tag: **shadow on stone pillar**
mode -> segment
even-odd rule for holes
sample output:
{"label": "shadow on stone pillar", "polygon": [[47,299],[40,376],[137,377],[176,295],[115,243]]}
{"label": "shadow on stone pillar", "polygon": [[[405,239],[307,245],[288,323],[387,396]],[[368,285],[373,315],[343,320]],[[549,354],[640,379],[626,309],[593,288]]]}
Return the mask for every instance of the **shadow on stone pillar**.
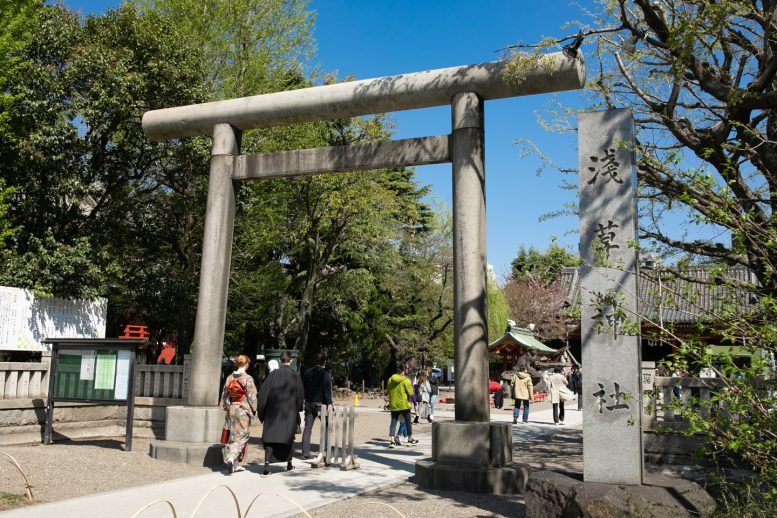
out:
{"label": "shadow on stone pillar", "polygon": [[476,93],[464,92],[452,97],[452,128],[451,145],[453,180],[454,273],[454,338],[456,374],[455,422],[434,422],[432,428],[432,458],[416,462],[416,480],[419,485],[430,488],[496,494],[523,494],[529,474],[529,466],[512,463],[512,431],[510,423],[490,423],[488,384],[488,351],[486,294],[487,284],[486,262],[485,187],[483,109],[483,101]]}
{"label": "shadow on stone pillar", "polygon": [[235,210],[235,196],[232,175],[235,155],[239,155],[241,131],[227,124],[216,124],[213,129],[213,135],[198,298],[191,361],[191,378],[184,381],[188,406],[168,407],[166,411],[165,441],[152,441],[149,454],[154,458],[211,467],[223,465],[222,446],[219,442],[225,415],[219,407],[221,368]]}

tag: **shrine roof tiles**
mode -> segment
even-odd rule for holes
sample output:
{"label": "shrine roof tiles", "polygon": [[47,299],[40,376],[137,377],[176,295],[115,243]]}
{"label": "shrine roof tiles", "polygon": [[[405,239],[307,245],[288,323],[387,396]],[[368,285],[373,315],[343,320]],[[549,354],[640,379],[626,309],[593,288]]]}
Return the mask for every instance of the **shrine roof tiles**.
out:
{"label": "shrine roof tiles", "polygon": [[[733,288],[722,283],[719,279],[730,279],[741,283],[755,282],[751,273],[745,267],[732,267],[722,271],[718,268],[706,267],[697,267],[688,269],[654,268],[641,270],[638,282],[638,295],[639,312],[643,317],[643,321],[686,323],[715,321],[724,318],[724,311],[733,311],[739,314],[749,312],[757,300],[755,294],[742,288]],[[560,281],[567,294],[567,301],[571,304],[580,299],[580,280],[578,268],[564,267],[560,273]]]}

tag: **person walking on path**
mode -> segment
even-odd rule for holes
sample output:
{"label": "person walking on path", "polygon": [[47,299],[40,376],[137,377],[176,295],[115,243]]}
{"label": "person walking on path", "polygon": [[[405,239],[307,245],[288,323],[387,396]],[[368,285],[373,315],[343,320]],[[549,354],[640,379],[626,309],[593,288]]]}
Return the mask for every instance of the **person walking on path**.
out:
{"label": "person walking on path", "polygon": [[529,406],[533,396],[533,385],[531,377],[528,373],[526,366],[521,366],[513,376],[511,382],[514,399],[513,420],[513,424],[517,424],[521,408],[523,406],[523,413],[522,422],[527,424],[529,413]]}
{"label": "person walking on path", "polygon": [[418,422],[418,418],[425,419],[429,422],[432,422],[429,418],[430,414],[431,389],[431,385],[428,379],[428,375],[426,370],[421,370],[418,377],[417,386],[418,401],[416,423]]}
{"label": "person walking on path", "polygon": [[318,418],[322,406],[328,409],[332,404],[332,379],[330,373],[325,369],[326,363],[326,353],[320,352],[316,358],[316,365],[305,372],[302,379],[305,393],[305,405],[304,409],[305,423],[302,439],[302,454],[304,459],[311,459],[311,437],[313,425],[316,418]]}
{"label": "person walking on path", "polygon": [[398,446],[405,445],[410,445],[406,442],[408,441],[407,424],[401,414],[398,418],[398,429],[394,444]]}
{"label": "person walking on path", "polygon": [[248,356],[240,355],[236,362],[237,370],[228,376],[223,387],[220,406],[226,413],[225,429],[229,429],[229,441],[224,450],[224,456],[227,469],[231,473],[245,470],[240,464],[244,455],[246,446],[249,439],[249,428],[251,419],[257,408],[257,391],[253,378],[245,372],[251,362]]}
{"label": "person walking on path", "polygon": [[564,402],[574,399],[574,395],[567,386],[567,381],[565,376],[561,372],[561,368],[557,367],[552,374],[546,372],[544,375],[545,384],[550,393],[553,410],[553,414],[554,424],[559,425],[564,425]]}
{"label": "person walking on path", "polygon": [[407,427],[408,440],[406,445],[410,446],[419,443],[413,438],[412,431],[412,421],[410,417],[410,410],[412,407],[410,401],[413,395],[413,386],[409,379],[404,373],[404,365],[399,364],[396,373],[391,376],[388,382],[387,387],[389,398],[389,410],[391,413],[391,418],[389,432],[389,447],[393,448],[397,443],[395,436],[398,418],[402,416]]}
{"label": "person walking on path", "polygon": [[287,461],[287,471],[293,470],[292,457],[294,437],[300,423],[299,412],[303,410],[304,396],[304,389],[300,375],[290,368],[291,354],[287,351],[283,351],[280,355],[281,364],[279,368],[269,373],[260,389],[258,401],[258,414],[260,421],[264,424],[262,438],[265,451],[265,463],[263,475],[269,475],[269,463]]}
{"label": "person walking on path", "polygon": [[430,423],[434,420],[435,406],[436,405],[439,393],[439,379],[430,368],[429,373],[429,381],[431,389],[430,404],[430,413],[428,419]]}
{"label": "person walking on path", "polygon": [[569,377],[569,387],[571,391],[577,395],[577,410],[582,412],[582,373],[580,369],[577,365],[572,366],[572,371]]}

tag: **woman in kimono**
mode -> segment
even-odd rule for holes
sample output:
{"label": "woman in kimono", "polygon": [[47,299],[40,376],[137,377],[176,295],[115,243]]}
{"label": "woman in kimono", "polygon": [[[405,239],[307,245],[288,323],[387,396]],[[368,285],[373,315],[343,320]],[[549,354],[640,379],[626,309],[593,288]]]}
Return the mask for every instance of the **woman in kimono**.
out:
{"label": "woman in kimono", "polygon": [[229,441],[225,448],[224,453],[225,462],[230,473],[245,470],[240,464],[243,458],[249,437],[249,428],[252,416],[255,412],[257,407],[257,393],[254,381],[250,375],[246,374],[246,370],[250,363],[250,359],[244,355],[240,355],[236,361],[237,370],[228,376],[225,382],[221,398],[221,408],[227,412],[225,427],[230,430]]}
{"label": "woman in kimono", "polygon": [[283,351],[280,356],[281,367],[270,372],[261,387],[258,400],[258,416],[263,425],[262,439],[265,450],[265,460],[264,475],[270,475],[269,464],[273,462],[280,462],[287,461],[287,471],[293,470],[292,459],[294,437],[299,427],[300,421],[300,413],[303,409],[304,397],[304,389],[300,375],[290,368],[291,356],[288,351]]}

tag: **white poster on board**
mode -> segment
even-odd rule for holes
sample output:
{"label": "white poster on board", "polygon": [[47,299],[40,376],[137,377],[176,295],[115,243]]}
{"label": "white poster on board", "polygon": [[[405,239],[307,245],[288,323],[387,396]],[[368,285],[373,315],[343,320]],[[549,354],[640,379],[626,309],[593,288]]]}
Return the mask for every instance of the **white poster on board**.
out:
{"label": "white poster on board", "polygon": [[127,399],[129,379],[131,352],[129,351],[118,351],[116,367],[116,376],[114,394],[114,399],[119,400]]}
{"label": "white poster on board", "polygon": [[93,380],[95,372],[95,351],[82,351],[81,358],[80,380]]}
{"label": "white poster on board", "polygon": [[40,351],[49,350],[41,341],[46,338],[105,338],[107,310],[107,299],[83,300],[48,299],[37,297],[29,290],[7,287],[0,287],[0,350]]}

